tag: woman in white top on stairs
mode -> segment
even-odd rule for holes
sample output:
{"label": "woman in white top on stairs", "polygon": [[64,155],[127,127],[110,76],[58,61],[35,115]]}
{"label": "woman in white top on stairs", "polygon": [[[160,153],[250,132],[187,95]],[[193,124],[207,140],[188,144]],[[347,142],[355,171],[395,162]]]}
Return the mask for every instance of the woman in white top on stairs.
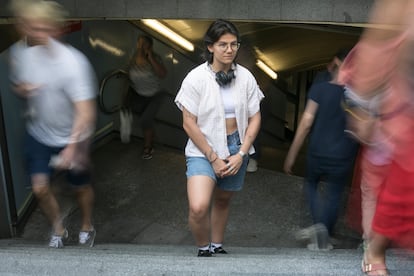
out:
{"label": "woman in white top on stairs", "polygon": [[175,100],[177,105],[183,113],[183,127],[189,137],[185,150],[187,166],[187,189],[189,204],[189,224],[198,247],[198,257],[209,257],[216,253],[227,253],[222,246],[226,226],[228,218],[230,201],[235,192],[242,189],[249,154],[254,153],[253,143],[259,131],[261,118],[260,111],[260,102],[264,96],[252,74],[245,68],[235,62],[240,45],[240,36],[238,31],[232,23],[224,20],[217,20],[211,24],[204,37],[206,62],[193,69],[185,78]]}

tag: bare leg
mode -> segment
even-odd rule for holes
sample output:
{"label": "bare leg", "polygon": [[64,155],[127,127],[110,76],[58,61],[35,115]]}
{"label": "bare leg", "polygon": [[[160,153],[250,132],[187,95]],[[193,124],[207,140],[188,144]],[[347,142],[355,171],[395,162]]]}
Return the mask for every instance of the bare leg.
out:
{"label": "bare leg", "polygon": [[145,129],[143,130],[144,142],[144,149],[148,148],[152,148],[153,147],[154,131],[151,127],[150,129]]}
{"label": "bare leg", "polygon": [[61,217],[60,210],[59,206],[56,199],[50,188],[49,177],[45,174],[36,174],[32,176],[32,190],[38,201],[41,209],[51,224],[53,228],[54,233],[61,236],[64,232],[63,222]]}
{"label": "bare leg", "polygon": [[89,185],[77,188],[76,193],[78,202],[82,215],[82,222],[81,231],[89,231],[93,229],[92,218],[93,207],[94,201],[94,193],[93,188]]}
{"label": "bare leg", "polygon": [[220,189],[216,189],[215,191],[212,209],[211,216],[211,228],[212,242],[217,243],[222,243],[224,239],[224,234],[228,219],[229,213],[229,209],[230,201],[235,192],[224,191]]}
{"label": "bare leg", "polygon": [[[371,265],[380,264],[385,264],[385,262],[386,250],[389,244],[389,240],[385,237],[384,236],[374,232],[372,232],[372,236],[369,243],[364,255],[364,260],[365,264],[373,264]],[[373,275],[388,275],[388,273],[386,269],[382,269],[374,271],[373,270]],[[370,275],[369,272],[368,275]]]}
{"label": "bare leg", "polygon": [[364,240],[370,241],[371,233],[371,227],[376,208],[377,200],[380,188],[387,173],[388,166],[385,165],[381,166],[376,166],[371,163],[367,160],[363,160],[361,168],[362,172],[361,187],[361,194],[362,220],[363,236]]}
{"label": "bare leg", "polygon": [[215,185],[214,181],[210,177],[204,176],[193,176],[188,179],[187,186],[187,191],[189,203],[189,225],[195,240],[196,244],[200,247],[208,245],[210,242],[210,219],[209,212],[211,200]]}

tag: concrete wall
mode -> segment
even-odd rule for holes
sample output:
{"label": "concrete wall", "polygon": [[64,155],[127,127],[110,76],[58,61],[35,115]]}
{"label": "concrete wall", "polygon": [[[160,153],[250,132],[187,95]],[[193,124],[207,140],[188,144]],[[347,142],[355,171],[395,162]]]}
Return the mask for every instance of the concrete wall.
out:
{"label": "concrete wall", "polygon": [[[361,23],[366,22],[368,13],[374,1],[370,0],[256,0],[229,0],[225,1],[221,0],[103,0],[58,0],[58,2],[64,5],[69,11],[72,17],[79,18],[121,18],[125,19],[129,18],[133,19],[140,18],[164,18],[177,19],[181,18],[192,19],[208,19],[223,18],[235,20],[266,20],[286,22],[327,22],[350,23]],[[7,6],[10,0],[0,0],[0,16],[10,16],[10,12],[1,8]]]}

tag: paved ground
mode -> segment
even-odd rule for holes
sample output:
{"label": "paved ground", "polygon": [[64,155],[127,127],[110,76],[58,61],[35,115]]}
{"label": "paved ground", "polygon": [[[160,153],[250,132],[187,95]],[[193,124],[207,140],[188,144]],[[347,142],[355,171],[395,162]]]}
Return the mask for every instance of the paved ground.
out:
{"label": "paved ground", "polygon": [[[286,148],[268,149],[263,152],[259,170],[254,173],[247,174],[245,188],[235,197],[231,207],[230,219],[226,233],[225,245],[230,254],[211,258],[196,258],[196,250],[187,223],[187,204],[185,178],[185,164],[183,154],[180,150],[157,146],[153,160],[140,159],[141,141],[137,140],[125,145],[116,139],[94,151],[96,203],[94,222],[97,231],[96,246],[92,248],[80,248],[77,244],[77,235],[80,215],[70,191],[58,176],[53,186],[67,215],[65,222],[70,232],[70,239],[63,250],[47,249],[49,226],[40,211],[36,209],[30,218],[21,237],[13,240],[0,240],[0,274],[9,276],[34,275],[244,275],[361,275],[360,268],[361,250],[357,248],[360,241],[358,234],[347,228],[341,216],[337,226],[336,237],[340,239],[334,250],[327,252],[314,252],[308,250],[294,239],[294,232],[309,224],[309,218],[302,194],[302,178],[289,176],[280,172]],[[414,262],[411,256],[398,251],[388,251],[388,264],[393,275],[414,275]],[[298,168],[303,167],[303,161],[299,160]]]}
{"label": "paved ground", "polygon": [[[140,158],[141,143],[139,139],[129,144],[123,144],[116,139],[94,151],[96,203],[94,222],[97,232],[96,243],[118,243],[176,245],[193,245],[193,240],[187,225],[187,205],[184,155],[181,151],[161,146],[157,147],[152,160],[144,160]],[[226,235],[226,245],[238,246],[292,248],[303,246],[295,241],[293,233],[301,227],[309,225],[309,219],[303,199],[301,177],[288,176],[277,171],[283,151],[272,149],[263,153],[263,163],[268,167],[274,166],[274,170],[265,169],[262,165],[257,172],[247,174],[245,187],[232,201],[230,218]],[[54,186],[63,204],[63,208],[67,216],[66,222],[72,240],[76,241],[80,215],[70,191],[60,179]],[[49,226],[38,208],[33,214],[25,228],[22,238],[35,241],[42,240],[47,241],[49,233]],[[359,242],[358,235],[349,230],[341,220],[337,228],[337,236],[340,240],[339,248],[356,248]]]}
{"label": "paved ground", "polygon": [[[36,244],[10,242],[2,240],[0,244],[0,275],[12,276],[35,275],[59,275],[72,276],[86,275],[90,276],[137,275],[255,275],[283,275],[287,276],[298,275],[312,275],[316,276],[327,275],[338,276],[336,275],[349,276],[362,275],[360,269],[361,251],[353,249],[337,249],[327,252],[313,252],[296,248],[227,247],[232,254],[218,256],[211,258],[198,258],[194,256],[193,246],[161,245],[105,244],[99,244],[92,248],[82,248],[70,245],[61,250],[49,249],[44,246]],[[400,251],[393,250],[387,253],[388,267],[392,274],[398,276],[409,276],[414,275],[414,259]]]}

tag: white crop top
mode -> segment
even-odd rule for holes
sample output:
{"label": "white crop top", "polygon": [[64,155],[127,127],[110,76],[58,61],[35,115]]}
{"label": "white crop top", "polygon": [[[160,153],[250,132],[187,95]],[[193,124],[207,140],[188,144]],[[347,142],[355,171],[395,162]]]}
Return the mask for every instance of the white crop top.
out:
{"label": "white crop top", "polygon": [[224,108],[225,116],[226,120],[228,118],[234,118],[236,117],[235,110],[235,101],[234,101],[231,88],[227,86],[228,87],[220,87],[220,90]]}

